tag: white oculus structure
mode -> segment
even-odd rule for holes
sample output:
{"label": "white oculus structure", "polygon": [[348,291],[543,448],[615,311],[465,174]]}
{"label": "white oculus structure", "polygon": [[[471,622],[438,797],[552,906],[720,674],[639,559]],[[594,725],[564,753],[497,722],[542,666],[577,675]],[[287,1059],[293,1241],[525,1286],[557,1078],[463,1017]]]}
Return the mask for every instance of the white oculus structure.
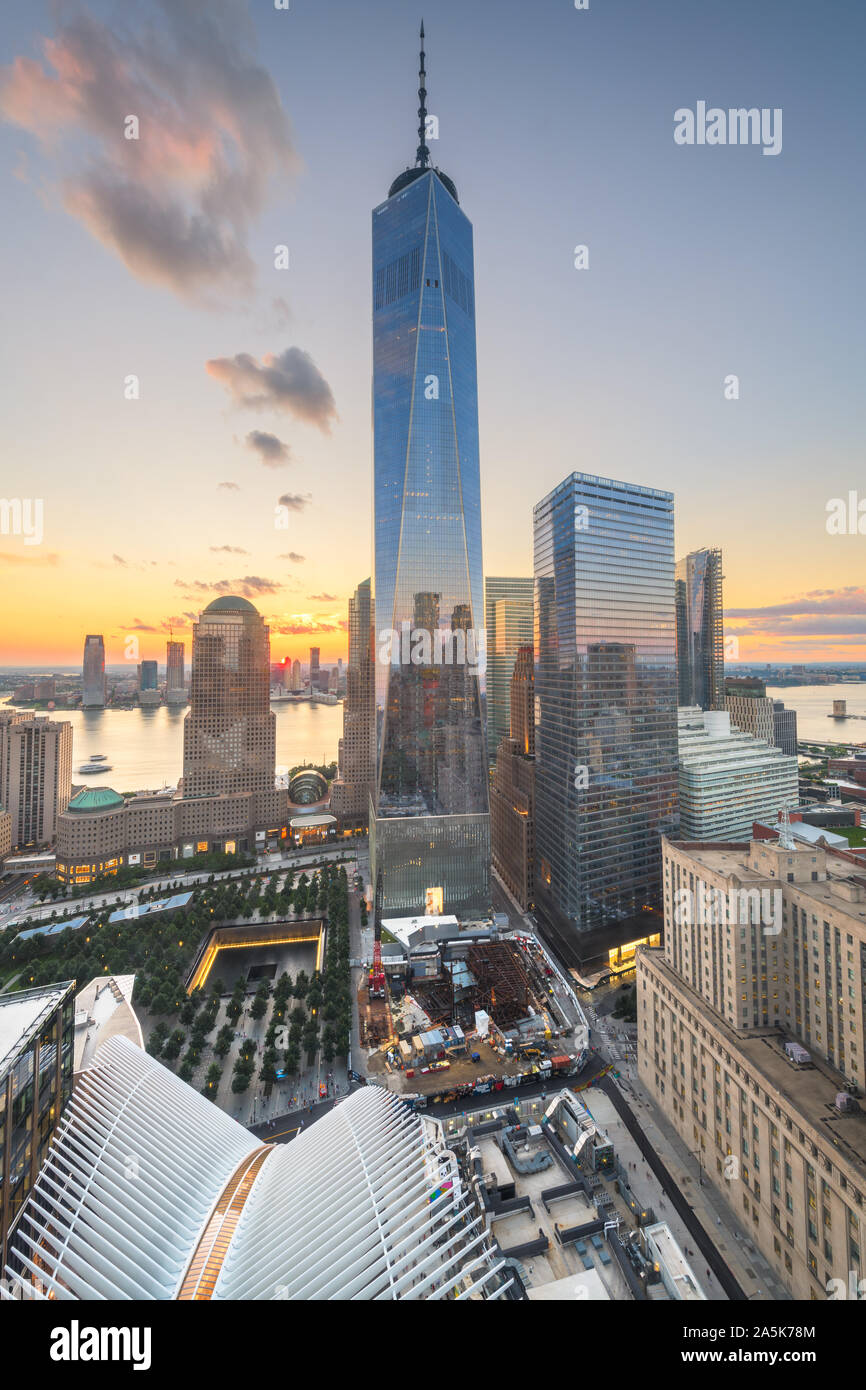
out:
{"label": "white oculus structure", "polygon": [[10,1252],[0,1296],[63,1300],[454,1299],[501,1297],[512,1282],[508,1267],[496,1256],[482,1216],[473,1206],[454,1154],[445,1147],[439,1123],[413,1113],[385,1089],[373,1085],[353,1093],[288,1145],[267,1145],[127,1039],[114,1036],[101,1047],[92,1066],[81,1075],[53,1148],[29,1197]]}

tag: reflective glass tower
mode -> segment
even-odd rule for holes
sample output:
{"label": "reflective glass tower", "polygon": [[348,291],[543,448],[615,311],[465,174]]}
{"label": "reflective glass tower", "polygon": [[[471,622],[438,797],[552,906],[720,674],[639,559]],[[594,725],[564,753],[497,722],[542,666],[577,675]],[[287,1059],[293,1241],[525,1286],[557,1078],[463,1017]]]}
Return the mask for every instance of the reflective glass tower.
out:
{"label": "reflective glass tower", "polygon": [[533,612],[534,582],[532,577],[488,577],[485,583],[487,647],[488,658],[487,677],[487,722],[488,758],[494,763],[499,742],[510,735],[510,715],[511,683],[517,657],[521,648],[533,643]]}
{"label": "reflective glass tower", "polygon": [[592,959],[613,946],[659,932],[661,836],[677,829],[677,679],[675,633],[673,496],[669,492],[574,473],[534,508],[536,784],[536,904],[573,958]]}
{"label": "reflective glass tower", "polygon": [[677,663],[680,706],[697,706],[704,710],[723,710],[725,705],[724,648],[721,549],[716,548],[694,551],[676,564]]}
{"label": "reflective glass tower", "polygon": [[377,764],[371,816],[372,867],[379,909],[385,916],[430,911],[480,915],[489,911],[489,808],[484,708],[484,636],[472,226],[459,206],[454,182],[431,166],[426,139],[426,99],[422,26],[419,143],[415,167],[400,175],[373,214],[373,382]]}

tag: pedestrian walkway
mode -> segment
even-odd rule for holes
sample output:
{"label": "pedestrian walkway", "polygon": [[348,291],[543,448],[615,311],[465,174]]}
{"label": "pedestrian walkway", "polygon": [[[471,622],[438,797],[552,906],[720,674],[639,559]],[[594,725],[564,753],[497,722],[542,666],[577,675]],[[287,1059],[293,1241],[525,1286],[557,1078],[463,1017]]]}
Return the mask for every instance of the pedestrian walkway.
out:
{"label": "pedestrian walkway", "polygon": [[[664,1165],[709,1238],[748,1297],[756,1300],[787,1301],[791,1294],[778,1279],[739,1223],[734,1212],[705,1176],[702,1183],[697,1159],[654,1104],[632,1068],[620,1074],[619,1088],[649,1143]],[[618,1148],[618,1136],[623,1135],[623,1151],[628,1161],[637,1162],[636,1175],[648,1171],[622,1121],[617,1117],[611,1126],[611,1136]],[[679,1234],[686,1229],[669,1203],[659,1194],[658,1216],[668,1222],[681,1244],[690,1238]],[[706,1268],[697,1257],[696,1274],[706,1275]],[[717,1298],[725,1295],[707,1290],[709,1298]],[[590,1104],[592,1109],[598,1093],[592,1090]],[[718,1282],[712,1279],[709,1286],[718,1290]],[[615,1114],[612,1104],[604,1097],[607,1107]],[[658,1192],[658,1184],[653,1178],[654,1190]]]}

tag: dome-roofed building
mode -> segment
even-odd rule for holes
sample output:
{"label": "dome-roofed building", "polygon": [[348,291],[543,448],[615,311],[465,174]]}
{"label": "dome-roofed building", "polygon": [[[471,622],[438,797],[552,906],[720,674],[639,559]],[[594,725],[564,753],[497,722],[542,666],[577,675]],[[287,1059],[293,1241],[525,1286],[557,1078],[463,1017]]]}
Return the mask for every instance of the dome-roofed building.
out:
{"label": "dome-roofed building", "polygon": [[69,802],[66,808],[66,813],[74,813],[103,812],[110,809],[121,808],[124,804],[124,798],[117,792],[110,788],[85,788],[75,795]]}
{"label": "dome-roofed building", "polygon": [[321,772],[314,768],[305,768],[294,774],[289,783],[288,791],[289,799],[294,805],[305,806],[317,804],[327,798],[328,792],[328,782]]}
{"label": "dome-roofed building", "polygon": [[210,603],[202,612],[207,613],[230,612],[251,613],[258,615],[258,611],[250,601],[238,596],[221,596]]}
{"label": "dome-roofed building", "polygon": [[[70,1300],[431,1299],[497,1298],[513,1286],[509,1270],[495,1254],[481,1213],[475,1208],[454,1153],[446,1148],[439,1123],[413,1113],[396,1096],[374,1085],[353,1093],[287,1145],[266,1144],[126,1038],[113,1037],[98,1051],[94,1065],[80,1076],[63,1127],[22,1214],[0,1287],[0,1295]],[[135,1201],[130,1201],[124,1179],[131,1152],[136,1156]]]}

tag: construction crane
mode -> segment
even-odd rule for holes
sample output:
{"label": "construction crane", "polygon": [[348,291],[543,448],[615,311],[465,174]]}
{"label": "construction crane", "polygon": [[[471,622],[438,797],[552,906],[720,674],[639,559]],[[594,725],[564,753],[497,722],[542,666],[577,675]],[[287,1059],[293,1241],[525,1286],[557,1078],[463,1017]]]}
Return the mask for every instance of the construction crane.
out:
{"label": "construction crane", "polygon": [[369,998],[386,998],[385,979],[381,950],[381,914],[382,892],[381,869],[377,877],[376,895],[374,909],[374,940],[373,961],[369,976]]}
{"label": "construction crane", "polygon": [[380,933],[380,928],[377,922],[374,934],[374,940],[373,961],[369,977],[369,998],[386,998],[385,983],[385,976],[382,961]]}

